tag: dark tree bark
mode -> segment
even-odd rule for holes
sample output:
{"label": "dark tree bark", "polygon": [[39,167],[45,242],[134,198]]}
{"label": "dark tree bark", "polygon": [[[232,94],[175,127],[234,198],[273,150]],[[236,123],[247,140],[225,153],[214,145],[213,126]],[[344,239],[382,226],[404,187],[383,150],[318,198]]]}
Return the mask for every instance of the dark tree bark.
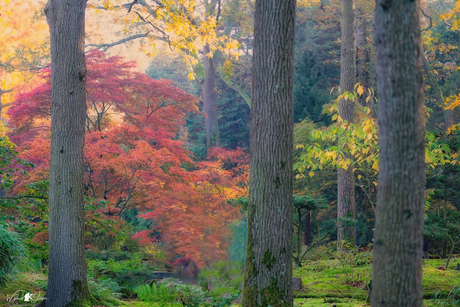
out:
{"label": "dark tree bark", "polygon": [[254,45],[252,79],[251,136],[250,189],[248,215],[248,229],[242,306],[293,306],[292,277],[293,177],[292,171],[293,163],[293,92],[295,17],[296,0],[275,1],[271,0],[256,0],[255,6]]}
{"label": "dark tree bark", "polygon": [[[367,46],[368,31],[367,30],[367,21],[366,17],[363,13],[358,10],[357,13],[357,38],[356,42],[357,46],[357,81],[364,87],[368,87],[368,75],[367,66],[369,62],[369,56]],[[369,106],[366,102],[367,95],[363,94],[359,99],[359,103],[363,106]]]}
{"label": "dark tree bark", "polygon": [[420,0],[403,1],[377,0],[376,7],[376,34],[377,68],[379,99],[379,134],[380,146],[378,187],[374,244],[374,259],[371,306],[382,306],[415,307],[422,306],[422,263],[425,178],[424,125],[422,58],[420,32]]}
{"label": "dark tree bark", "polygon": [[46,307],[84,306],[89,294],[86,276],[86,264],[84,242],[84,185],[83,178],[86,105],[85,97],[86,89],[86,73],[84,49],[85,29],[85,16],[86,0],[49,0],[45,9],[46,18],[50,27],[52,83],[50,178],[49,199],[49,274],[46,301]]}
{"label": "dark tree bark", "polygon": [[[355,0],[341,0],[341,41],[341,70],[340,85],[341,93],[348,92],[352,92],[356,83],[356,29]],[[343,226],[342,219],[355,219],[355,200],[354,175],[351,167],[346,170],[341,167],[338,171],[338,201],[337,205],[338,219],[338,242],[344,240],[355,243],[356,239],[355,227],[351,226]],[[354,101],[342,99],[339,102],[339,115],[345,120],[350,123],[354,123]],[[346,146],[345,142],[339,141],[341,147]],[[350,158],[348,155],[344,158]]]}
{"label": "dark tree bark", "polygon": [[313,238],[311,224],[311,211],[308,211],[305,216],[305,220],[304,239],[304,244],[309,246],[313,242]]}
{"label": "dark tree bark", "polygon": [[204,113],[206,113],[205,123],[206,131],[207,149],[211,149],[213,147],[219,147],[219,130],[217,116],[217,93],[215,85],[217,77],[216,72],[216,68],[213,61],[213,57],[205,56],[210,52],[209,46],[205,45],[203,49],[204,56],[203,58],[203,62],[205,70],[205,77],[202,88],[203,88],[203,95]]}

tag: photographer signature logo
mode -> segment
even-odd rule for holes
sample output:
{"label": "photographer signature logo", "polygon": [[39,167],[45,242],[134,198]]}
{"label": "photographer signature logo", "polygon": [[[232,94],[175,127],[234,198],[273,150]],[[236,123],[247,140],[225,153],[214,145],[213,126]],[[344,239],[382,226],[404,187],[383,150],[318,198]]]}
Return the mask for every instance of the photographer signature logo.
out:
{"label": "photographer signature logo", "polygon": [[27,291],[21,290],[17,290],[13,295],[9,296],[7,294],[7,300],[5,300],[9,303],[20,303],[25,302],[36,303],[45,299],[42,295],[44,293],[38,292],[33,294]]}

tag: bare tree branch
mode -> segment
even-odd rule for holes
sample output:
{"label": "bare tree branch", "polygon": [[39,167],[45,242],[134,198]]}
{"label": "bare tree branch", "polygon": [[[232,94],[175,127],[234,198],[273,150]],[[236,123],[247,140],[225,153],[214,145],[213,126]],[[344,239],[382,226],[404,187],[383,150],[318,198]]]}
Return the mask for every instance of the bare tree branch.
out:
{"label": "bare tree branch", "polygon": [[428,24],[427,28],[421,30],[421,32],[424,32],[430,29],[431,29],[432,25],[433,25],[432,20],[432,18],[425,13],[423,9],[421,9],[421,11],[424,16],[429,19],[429,26]]}
{"label": "bare tree branch", "polygon": [[105,52],[106,51],[110,48],[133,40],[142,38],[150,36],[148,31],[147,33],[141,34],[132,35],[132,36],[124,38],[116,42],[111,43],[107,44],[88,44],[84,47],[86,48],[91,47],[95,47],[95,48]]}

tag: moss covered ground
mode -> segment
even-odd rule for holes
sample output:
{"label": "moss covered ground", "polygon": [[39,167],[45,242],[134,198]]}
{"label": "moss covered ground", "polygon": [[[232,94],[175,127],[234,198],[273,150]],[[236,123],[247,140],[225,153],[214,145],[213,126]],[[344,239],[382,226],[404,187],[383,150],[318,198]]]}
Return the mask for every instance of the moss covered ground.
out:
{"label": "moss covered ground", "polygon": [[[294,292],[294,306],[298,307],[319,306],[353,307],[360,306],[369,306],[367,284],[371,275],[371,265],[367,264],[350,266],[343,261],[337,260],[320,260],[304,262],[302,267],[294,269],[294,276],[302,279],[303,289]],[[444,270],[447,261],[441,259],[429,260],[423,260],[423,286],[424,306],[430,307],[439,306],[460,306],[460,271],[456,271],[457,263],[460,263],[460,257],[450,261],[449,267]],[[20,277],[8,284],[8,288],[0,290],[0,307],[15,306],[31,306],[35,304],[19,303],[7,305],[7,295],[11,296],[17,291],[23,290],[32,293],[39,293],[44,296],[43,288],[46,283],[46,276],[39,273],[22,273]],[[138,300],[124,300],[124,306],[140,307],[146,304]]]}
{"label": "moss covered ground", "polygon": [[[301,268],[294,268],[293,276],[302,278],[303,288],[299,291],[295,291],[295,295],[294,306],[334,306],[338,307],[359,306],[371,306],[368,302],[368,290],[367,285],[371,276],[371,264],[366,264],[359,266],[354,266],[344,265],[340,260],[319,260],[305,262]],[[460,271],[456,271],[457,263],[460,263],[460,259],[458,258],[450,261],[448,269],[443,270],[446,264],[446,260],[437,259],[431,260],[424,260],[423,265],[423,288],[424,306],[460,306]]]}

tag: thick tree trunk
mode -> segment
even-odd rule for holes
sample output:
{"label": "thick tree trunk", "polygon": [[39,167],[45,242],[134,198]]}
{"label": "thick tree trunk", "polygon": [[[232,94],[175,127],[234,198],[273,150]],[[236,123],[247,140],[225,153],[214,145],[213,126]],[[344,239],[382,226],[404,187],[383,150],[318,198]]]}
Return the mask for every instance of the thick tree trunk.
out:
{"label": "thick tree trunk", "polygon": [[296,0],[275,1],[271,0],[255,0],[254,49],[252,75],[251,139],[250,186],[248,217],[248,229],[242,306],[293,306],[292,277],[293,177],[292,171],[293,161],[293,92],[295,17]]}
{"label": "thick tree trunk", "polygon": [[[366,17],[363,13],[359,13],[357,19],[357,66],[357,81],[364,87],[368,87],[368,75],[367,66],[369,62],[369,57],[367,47],[367,36],[368,38],[367,23]],[[363,106],[367,106],[366,99],[368,95],[364,94],[359,98],[359,103]]]}
{"label": "thick tree trunk", "polygon": [[[340,86],[341,92],[352,92],[356,83],[356,29],[355,4],[355,0],[341,0],[341,37],[342,41],[341,46],[341,71]],[[354,175],[351,166],[346,170],[341,167],[338,171],[338,201],[337,205],[338,219],[338,242],[344,240],[355,243],[356,239],[355,226],[343,226],[343,219],[355,219],[355,200]],[[342,99],[339,102],[339,114],[342,118],[350,123],[354,123],[354,101]],[[341,140],[340,146],[347,146]],[[344,158],[350,158],[348,155]]]}
{"label": "thick tree trunk", "polygon": [[379,100],[379,133],[380,147],[377,204],[374,242],[374,259],[371,306],[382,306],[415,307],[422,306],[422,265],[425,175],[424,127],[422,57],[420,33],[420,0],[402,1],[376,0],[376,40]]}
{"label": "thick tree trunk", "polygon": [[206,130],[207,148],[210,149],[213,147],[219,147],[219,130],[217,116],[217,93],[215,85],[217,77],[216,73],[216,69],[213,61],[213,57],[208,57],[207,55],[210,51],[209,46],[205,45],[203,48],[204,56],[203,62],[205,70],[205,79],[203,85],[204,108],[204,112],[206,116],[205,120]]}
{"label": "thick tree trunk", "polygon": [[305,220],[304,239],[304,244],[309,246],[310,245],[312,244],[313,238],[311,224],[311,211],[308,211],[305,216]]}
{"label": "thick tree trunk", "polygon": [[86,73],[84,49],[85,28],[84,30],[86,0],[49,0],[46,6],[45,11],[50,30],[51,46],[52,87],[50,179],[49,200],[49,274],[46,301],[46,307],[83,306],[89,295],[86,276],[86,264],[84,242],[84,204],[83,179],[86,103],[85,99]]}

